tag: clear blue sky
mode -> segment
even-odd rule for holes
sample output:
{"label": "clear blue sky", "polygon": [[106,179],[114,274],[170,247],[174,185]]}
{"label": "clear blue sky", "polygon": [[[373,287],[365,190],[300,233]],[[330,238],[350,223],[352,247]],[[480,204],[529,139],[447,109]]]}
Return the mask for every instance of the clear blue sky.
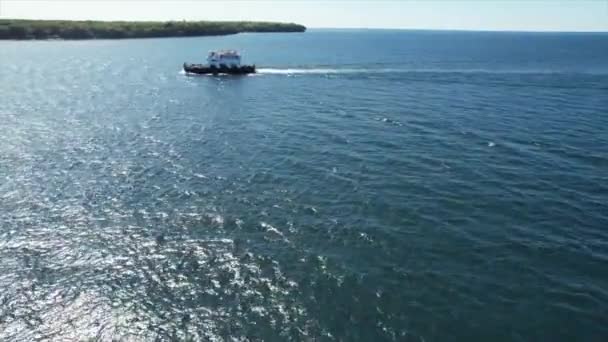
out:
{"label": "clear blue sky", "polygon": [[491,30],[574,31],[608,31],[608,0],[553,0],[469,1],[447,0],[411,1],[401,0],[385,1],[345,0],[323,1],[258,1],[254,0],[244,1],[178,0],[174,1],[156,0],[147,1],[141,0],[0,0],[0,18],[72,19],[117,20],[257,20],[297,22],[310,27],[331,27],[342,28],[346,27]]}

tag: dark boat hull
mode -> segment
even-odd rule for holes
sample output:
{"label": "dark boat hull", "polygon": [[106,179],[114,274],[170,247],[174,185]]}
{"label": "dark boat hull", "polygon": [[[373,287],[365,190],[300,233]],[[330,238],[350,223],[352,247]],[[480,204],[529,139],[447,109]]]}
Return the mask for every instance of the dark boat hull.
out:
{"label": "dark boat hull", "polygon": [[255,73],[255,65],[243,65],[238,67],[234,67],[222,66],[218,67],[200,64],[192,64],[184,63],[183,68],[186,73],[219,75],[220,74],[242,75],[246,74]]}

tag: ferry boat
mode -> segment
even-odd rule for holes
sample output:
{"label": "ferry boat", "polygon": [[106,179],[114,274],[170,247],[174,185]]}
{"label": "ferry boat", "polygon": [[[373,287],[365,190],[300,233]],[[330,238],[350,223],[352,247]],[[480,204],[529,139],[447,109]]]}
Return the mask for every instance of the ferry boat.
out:
{"label": "ferry boat", "polygon": [[210,74],[214,75],[223,74],[236,74],[238,75],[254,73],[256,72],[255,65],[241,65],[241,56],[236,50],[221,50],[219,51],[211,51],[207,58],[207,64],[194,64],[184,63],[183,68],[186,73],[205,74]]}

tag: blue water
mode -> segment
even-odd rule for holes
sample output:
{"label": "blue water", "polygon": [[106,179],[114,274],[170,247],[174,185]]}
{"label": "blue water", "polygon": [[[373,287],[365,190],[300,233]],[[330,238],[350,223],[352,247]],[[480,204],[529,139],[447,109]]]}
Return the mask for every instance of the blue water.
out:
{"label": "blue water", "polygon": [[[245,34],[222,37],[90,41],[0,42],[0,340],[118,340],[523,341],[607,341],[608,330],[608,34],[313,30],[302,34]],[[182,62],[200,62],[209,49],[238,48],[261,72],[249,77],[204,77],[180,73]]]}

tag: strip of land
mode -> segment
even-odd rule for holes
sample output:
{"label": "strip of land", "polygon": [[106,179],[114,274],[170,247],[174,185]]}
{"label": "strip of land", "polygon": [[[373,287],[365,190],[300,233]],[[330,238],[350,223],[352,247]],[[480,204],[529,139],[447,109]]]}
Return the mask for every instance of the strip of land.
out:
{"label": "strip of land", "polygon": [[77,21],[0,19],[0,39],[12,39],[16,40],[35,39],[114,39],[137,38],[166,37],[209,36],[218,35],[226,35],[247,32],[305,32],[306,26],[292,23],[232,21],[170,21],[166,22],[116,21]]}

